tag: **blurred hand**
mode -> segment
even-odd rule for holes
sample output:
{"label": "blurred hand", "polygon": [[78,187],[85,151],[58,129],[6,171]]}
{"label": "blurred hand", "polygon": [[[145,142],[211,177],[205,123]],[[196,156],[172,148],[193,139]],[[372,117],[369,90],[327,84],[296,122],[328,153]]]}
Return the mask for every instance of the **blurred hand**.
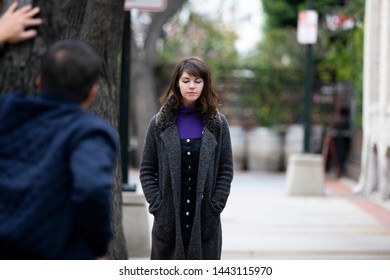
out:
{"label": "blurred hand", "polygon": [[43,21],[39,18],[32,18],[39,13],[40,9],[37,7],[33,8],[30,4],[17,9],[18,3],[14,1],[0,19],[0,43],[15,43],[30,39],[37,35],[37,31],[33,29],[26,30],[26,28],[33,27],[40,25]]}

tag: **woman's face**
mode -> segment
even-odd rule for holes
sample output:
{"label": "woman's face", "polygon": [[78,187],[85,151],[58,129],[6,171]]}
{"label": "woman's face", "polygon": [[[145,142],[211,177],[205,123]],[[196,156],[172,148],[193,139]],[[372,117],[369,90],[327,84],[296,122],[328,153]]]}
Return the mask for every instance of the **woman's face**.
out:
{"label": "woman's face", "polygon": [[185,107],[192,107],[194,106],[196,101],[201,95],[204,86],[204,82],[202,78],[193,76],[189,74],[185,71],[184,71],[179,79],[178,84],[182,97],[182,102]]}

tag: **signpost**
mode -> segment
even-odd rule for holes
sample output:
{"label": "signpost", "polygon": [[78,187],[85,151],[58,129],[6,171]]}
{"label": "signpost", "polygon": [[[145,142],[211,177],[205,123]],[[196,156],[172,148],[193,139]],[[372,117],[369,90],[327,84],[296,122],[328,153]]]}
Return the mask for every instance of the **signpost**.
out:
{"label": "signpost", "polygon": [[119,131],[120,145],[121,161],[122,183],[122,189],[128,191],[136,191],[136,185],[129,185],[128,178],[129,154],[129,106],[130,82],[129,82],[131,75],[131,36],[131,10],[135,9],[154,12],[163,12],[166,8],[166,0],[126,0],[124,8],[125,13],[124,20],[122,44],[121,67],[120,99],[119,110]]}
{"label": "signpost", "polygon": [[297,39],[300,44],[306,44],[305,69],[305,78],[304,99],[305,103],[304,108],[304,140],[303,147],[304,153],[309,153],[310,147],[311,121],[312,90],[312,72],[311,68],[312,60],[312,44],[315,44],[317,40],[318,26],[318,13],[313,10],[300,11],[298,18],[298,22]]}
{"label": "signpost", "polygon": [[299,13],[298,18],[298,22],[297,39],[300,44],[314,44],[317,42],[318,24],[318,13],[314,10],[305,10],[300,12]]}
{"label": "signpost", "polygon": [[[288,194],[293,195],[323,195],[324,176],[322,155],[310,154],[310,141],[311,119],[312,91],[312,75],[311,71],[312,57],[312,44],[316,43],[317,39],[318,13],[313,10],[307,10],[299,13],[298,22],[297,39],[300,44],[304,44],[306,48],[305,69],[305,101],[304,126],[305,130],[304,141],[304,154],[295,154],[289,157],[286,177]],[[308,0],[309,8],[312,8],[312,0]]]}

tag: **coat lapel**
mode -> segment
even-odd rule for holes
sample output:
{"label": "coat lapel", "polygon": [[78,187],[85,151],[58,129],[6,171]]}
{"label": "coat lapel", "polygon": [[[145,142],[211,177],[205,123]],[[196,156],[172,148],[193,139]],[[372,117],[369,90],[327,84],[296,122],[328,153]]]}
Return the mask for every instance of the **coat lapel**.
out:
{"label": "coat lapel", "polygon": [[177,201],[180,201],[180,197],[181,167],[181,149],[180,138],[176,126],[172,125],[164,131],[162,132],[161,137],[165,147],[167,153],[168,159],[169,168],[172,182],[172,190]]}
{"label": "coat lapel", "polygon": [[198,183],[197,181],[198,187],[198,193],[203,193],[203,188],[204,188],[208,172],[210,168],[210,164],[213,164],[214,160],[213,158],[215,149],[217,145],[217,143],[215,137],[210,131],[209,129],[205,128],[204,129],[204,133],[202,139],[202,143],[201,145],[199,159],[200,159],[198,169]]}

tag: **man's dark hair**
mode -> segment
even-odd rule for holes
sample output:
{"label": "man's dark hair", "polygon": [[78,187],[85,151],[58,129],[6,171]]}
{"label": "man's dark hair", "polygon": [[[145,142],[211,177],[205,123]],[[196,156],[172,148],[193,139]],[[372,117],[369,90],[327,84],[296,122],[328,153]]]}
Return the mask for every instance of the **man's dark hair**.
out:
{"label": "man's dark hair", "polygon": [[42,86],[42,91],[52,95],[60,96],[78,103],[85,101],[89,91],[97,81],[99,76],[101,61],[99,57],[89,44],[76,40],[68,40],[55,43],[49,48],[42,60],[41,70]]}

